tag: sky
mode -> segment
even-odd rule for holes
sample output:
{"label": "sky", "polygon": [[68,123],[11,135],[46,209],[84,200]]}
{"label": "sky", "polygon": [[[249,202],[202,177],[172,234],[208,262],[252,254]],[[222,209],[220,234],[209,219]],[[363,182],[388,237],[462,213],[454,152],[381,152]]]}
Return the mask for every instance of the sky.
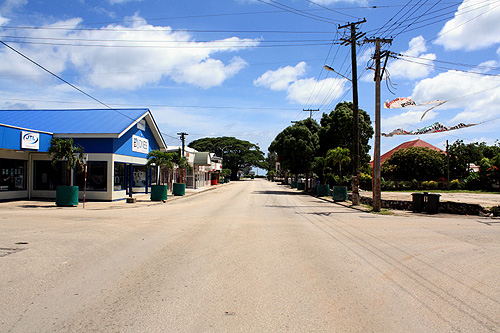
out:
{"label": "sky", "polygon": [[[381,102],[408,96],[417,104],[438,100],[446,102],[422,115],[431,105],[381,110],[381,131],[387,133],[398,128],[413,131],[439,122],[450,127],[459,123],[479,125],[448,132],[415,136],[381,137],[381,154],[406,141],[421,139],[444,150],[447,141],[482,142],[492,145],[500,136],[500,0],[429,1],[421,0],[374,1],[370,0],[212,0],[208,1],[122,0],[5,0],[0,6],[0,65],[0,109],[150,108],[168,146],[180,145],[179,132],[187,132],[186,143],[205,137],[231,136],[257,144],[265,153],[277,134],[294,122],[311,116],[319,122],[323,113],[329,113],[339,102],[352,101],[351,64],[351,48],[341,40],[349,37],[349,29],[341,27],[351,23],[367,20],[356,26],[360,35],[357,51],[359,107],[367,112],[375,126],[375,89],[373,64],[374,44],[366,39],[381,38],[392,39],[392,43],[382,43],[382,49],[392,52],[386,67],[387,74],[381,84]],[[324,70],[325,64],[331,66],[337,73]]]}

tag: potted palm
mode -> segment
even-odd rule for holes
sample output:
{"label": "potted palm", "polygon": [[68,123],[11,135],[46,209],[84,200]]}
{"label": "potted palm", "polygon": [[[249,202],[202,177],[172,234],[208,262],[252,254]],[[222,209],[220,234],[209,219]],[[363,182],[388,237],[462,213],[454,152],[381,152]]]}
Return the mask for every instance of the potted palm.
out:
{"label": "potted palm", "polygon": [[151,201],[163,201],[167,200],[168,184],[165,184],[165,177],[162,178],[161,184],[160,185],[161,171],[163,167],[169,170],[173,168],[172,154],[166,152],[162,152],[158,150],[153,150],[147,154],[148,161],[146,165],[149,167],[153,166],[157,166],[157,184],[151,186]]}
{"label": "potted palm", "polygon": [[174,162],[181,171],[180,181],[173,183],[172,192],[173,196],[181,196],[185,195],[185,190],[186,186],[185,181],[185,172],[188,170],[192,170],[192,168],[188,161],[189,160],[185,157],[181,156],[180,151],[179,153],[175,155]]}
{"label": "potted palm", "polygon": [[347,186],[342,186],[342,165],[350,163],[351,160],[349,156],[350,152],[347,148],[336,147],[335,149],[330,149],[327,153],[327,157],[326,157],[328,161],[333,162],[333,165],[338,165],[339,169],[339,186],[333,186],[333,201],[343,201],[347,200]]}
{"label": "potted palm", "polygon": [[71,170],[81,172],[84,167],[84,152],[83,147],[74,144],[73,139],[52,138],[50,142],[48,153],[52,161],[52,165],[55,166],[58,161],[65,161],[67,170],[66,184],[70,184],[63,186],[57,186],[56,191],[56,206],[78,206],[78,186],[73,186],[72,183]]}

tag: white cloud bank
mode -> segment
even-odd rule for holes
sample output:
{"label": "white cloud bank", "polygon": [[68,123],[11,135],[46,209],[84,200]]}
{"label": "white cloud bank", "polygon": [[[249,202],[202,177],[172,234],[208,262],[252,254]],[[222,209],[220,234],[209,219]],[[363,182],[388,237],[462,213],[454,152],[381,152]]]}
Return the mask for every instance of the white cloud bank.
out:
{"label": "white cloud bank", "polygon": [[300,62],[294,67],[290,66],[282,67],[274,71],[270,70],[266,72],[254,81],[254,85],[268,88],[274,91],[287,91],[287,100],[294,103],[305,104],[311,103],[314,104],[326,104],[341,96],[344,91],[347,80],[343,79],[329,78],[319,81],[313,78],[298,79],[306,74],[307,66],[306,62]]}
{"label": "white cloud bank", "polygon": [[432,61],[436,59],[436,55],[432,53],[423,53],[427,51],[427,47],[425,43],[425,39],[421,36],[417,36],[410,41],[408,50],[401,52],[401,54],[409,56],[408,61],[402,60],[396,60],[389,63],[388,68],[391,77],[396,78],[402,78],[411,80],[424,78],[429,75],[433,68]]}
{"label": "white cloud bank", "polygon": [[[227,63],[215,58],[215,54],[235,52],[258,45],[260,40],[233,38],[198,43],[188,32],[175,31],[168,27],[150,25],[144,20],[136,15],[131,26],[109,25],[100,29],[84,30],[71,30],[79,27],[81,19],[75,18],[53,24],[28,33],[32,44],[21,44],[9,43],[16,49],[55,73],[60,74],[69,69],[84,75],[86,83],[98,88],[133,90],[149,84],[158,83],[162,78],[167,77],[179,83],[183,83],[205,88],[221,85],[227,79],[234,76],[248,64],[239,57],[234,57]],[[10,50],[4,49],[0,51],[0,74],[41,75],[41,70]],[[49,29],[57,26],[63,26],[69,30]],[[53,45],[47,46],[48,41]]]}
{"label": "white cloud bank", "polygon": [[455,14],[454,18],[447,22],[439,33],[439,37],[436,41],[436,43],[443,46],[448,50],[457,50],[461,49],[471,51],[485,48],[500,43],[500,32],[499,28],[500,16],[500,7],[496,1],[464,0]]}

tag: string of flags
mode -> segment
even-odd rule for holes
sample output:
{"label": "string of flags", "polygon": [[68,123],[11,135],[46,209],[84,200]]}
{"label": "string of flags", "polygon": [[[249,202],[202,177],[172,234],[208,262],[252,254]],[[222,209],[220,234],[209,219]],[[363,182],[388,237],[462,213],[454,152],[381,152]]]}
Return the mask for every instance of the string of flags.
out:
{"label": "string of flags", "polygon": [[407,131],[401,128],[396,129],[388,133],[382,133],[381,135],[385,137],[391,137],[395,135],[417,135],[435,133],[450,131],[454,130],[474,126],[479,124],[477,123],[472,123],[468,124],[460,123],[454,126],[447,126],[439,122],[435,122],[434,124],[412,131]]}
{"label": "string of flags", "polygon": [[445,103],[446,101],[439,100],[435,100],[427,102],[421,102],[417,103],[410,98],[408,97],[401,97],[395,99],[391,101],[386,101],[384,104],[384,108],[391,109],[410,107],[414,107],[418,106],[436,104],[430,108],[425,111],[424,112],[421,117],[420,120],[422,120],[427,113],[431,110]]}

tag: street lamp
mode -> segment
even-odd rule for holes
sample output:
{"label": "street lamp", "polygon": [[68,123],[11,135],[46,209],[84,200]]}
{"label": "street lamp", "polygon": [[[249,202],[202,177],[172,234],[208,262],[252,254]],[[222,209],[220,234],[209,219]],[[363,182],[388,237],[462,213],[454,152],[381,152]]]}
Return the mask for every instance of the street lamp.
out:
{"label": "street lamp", "polygon": [[359,116],[358,103],[357,80],[357,69],[353,61],[352,72],[352,80],[337,72],[331,67],[327,65],[324,65],[324,70],[331,71],[343,77],[348,80],[352,83],[353,97],[353,131],[354,149],[353,153],[354,167],[354,172],[352,183],[352,205],[359,205],[360,201],[359,194],[359,144],[360,137],[359,132]]}

